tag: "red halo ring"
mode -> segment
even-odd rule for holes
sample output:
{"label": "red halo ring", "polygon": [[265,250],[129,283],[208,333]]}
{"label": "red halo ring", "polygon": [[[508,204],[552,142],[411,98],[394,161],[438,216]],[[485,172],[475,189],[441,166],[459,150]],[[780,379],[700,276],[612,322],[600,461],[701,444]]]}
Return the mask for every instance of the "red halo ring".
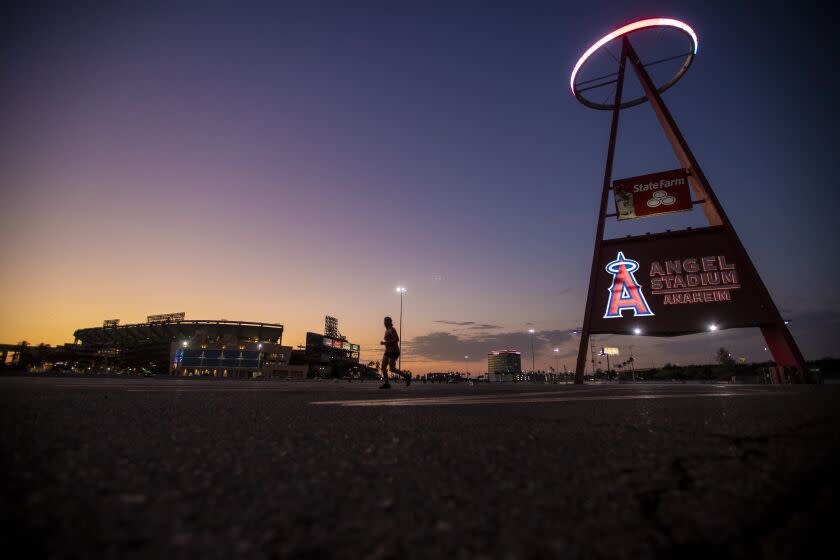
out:
{"label": "red halo ring", "polygon": [[[672,27],[683,31],[691,40],[693,47],[692,52],[687,55],[684,63],[671,79],[657,89],[658,93],[662,93],[668,89],[681,78],[691,64],[699,48],[699,41],[695,32],[690,26],[678,20],[666,18],[650,18],[652,19],[641,20],[624,26],[603,37],[589,48],[578,60],[571,75],[570,83],[572,92],[581,103],[591,108],[601,110],[611,110],[615,109],[615,103],[606,104],[602,103],[596,103],[585,98],[575,85],[575,79],[579,71],[590,56],[602,46],[612,40],[645,28],[658,27]],[[647,97],[643,96],[620,104],[621,109],[635,106],[645,102]]]}

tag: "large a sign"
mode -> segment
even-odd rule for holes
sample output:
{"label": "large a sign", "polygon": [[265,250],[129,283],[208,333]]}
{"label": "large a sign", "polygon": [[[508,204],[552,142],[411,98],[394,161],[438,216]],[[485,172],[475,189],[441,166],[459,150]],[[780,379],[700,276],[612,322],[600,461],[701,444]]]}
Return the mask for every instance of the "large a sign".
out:
{"label": "large a sign", "polygon": [[103,327],[107,328],[112,327],[116,327],[120,324],[120,319],[112,319],[110,320],[104,320],[103,323]]}
{"label": "large a sign", "polygon": [[602,347],[600,353],[600,355],[604,356],[605,355],[619,355],[619,349],[616,347]]}
{"label": "large a sign", "polygon": [[691,210],[692,204],[686,169],[676,169],[668,171],[617,180],[613,182],[613,190],[617,216],[617,220],[628,220],[674,212]]}
{"label": "large a sign", "polygon": [[[572,71],[571,88],[576,98],[589,107],[612,111],[612,118],[584,319],[581,330],[574,382],[583,384],[592,333],[670,336],[737,327],[759,327],[772,357],[780,367],[791,368],[791,380],[805,381],[808,377],[804,358],[693,153],[660,95],[684,74],[697,52],[697,36],[686,23],[669,18],[652,18],[631,23],[603,37],[585,52]],[[645,102],[649,103],[682,169],[613,181],[612,173],[621,111]],[[631,41],[636,31],[649,28],[680,30],[689,38],[691,47],[674,75],[651,77]],[[691,209],[694,203],[702,205],[702,213],[709,227],[681,232],[612,239],[604,239],[605,218],[615,216],[621,221]],[[619,50],[613,81],[587,76],[579,82],[580,72],[591,55],[609,45]],[[644,95],[624,96],[625,73],[635,74]],[[615,98],[591,98],[583,95],[602,86],[613,88]],[[609,190],[613,190],[616,213],[607,213]],[[602,68],[588,71],[601,76],[605,75]]]}
{"label": "large a sign", "polygon": [[592,319],[592,333],[635,334],[670,336],[728,328],[772,324],[773,313],[763,305],[757,289],[758,281],[752,267],[740,261],[721,226],[694,230],[603,241],[595,295],[595,312]]}
{"label": "large a sign", "polygon": [[151,315],[147,317],[147,323],[161,323],[177,321],[181,321],[185,319],[185,312],[180,312],[178,313],[174,313],[155,315]]}

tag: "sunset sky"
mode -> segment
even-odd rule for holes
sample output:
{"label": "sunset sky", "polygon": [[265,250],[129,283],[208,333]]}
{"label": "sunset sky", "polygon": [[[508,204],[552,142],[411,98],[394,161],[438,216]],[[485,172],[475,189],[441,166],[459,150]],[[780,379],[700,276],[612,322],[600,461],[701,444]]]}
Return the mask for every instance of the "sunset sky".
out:
{"label": "sunset sky", "polygon": [[[536,330],[537,368],[555,366],[554,346],[560,348],[560,365],[572,369],[578,341],[570,331],[581,325],[611,114],[586,108],[569,93],[568,77],[581,52],[607,32],[636,19],[660,16],[688,21],[700,36],[700,52],[686,76],[664,97],[808,359],[837,354],[840,307],[832,259],[840,255],[834,173],[836,147],[832,33],[817,4],[770,2],[546,2],[522,1],[186,2],[21,3],[5,12],[0,43],[0,250],[0,342],[72,342],[74,330],[117,317],[124,323],[143,322],[148,314],[185,311],[188,318],[276,322],[285,325],[284,344],[302,344],[307,330],[322,332],[324,314],[338,316],[340,331],[363,347],[362,360],[377,359],[384,315],[399,316],[398,285],[405,285],[405,364],[416,372],[463,368],[466,354],[473,372],[485,370],[487,351],[505,347],[523,350],[523,365],[530,365],[529,327]],[[719,345],[749,360],[768,359],[758,331],[745,329],[673,339],[597,337],[595,344],[635,348],[639,366],[712,361]],[[678,167],[648,105],[622,113],[614,176],[623,177]],[[703,224],[699,213],[608,226],[609,237]]]}

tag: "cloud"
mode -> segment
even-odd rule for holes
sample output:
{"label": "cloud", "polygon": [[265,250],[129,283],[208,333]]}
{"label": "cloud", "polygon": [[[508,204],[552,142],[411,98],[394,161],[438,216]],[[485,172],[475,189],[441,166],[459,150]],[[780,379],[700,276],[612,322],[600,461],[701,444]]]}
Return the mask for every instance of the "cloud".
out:
{"label": "cloud", "polygon": [[490,330],[504,328],[500,325],[484,323],[477,324],[475,321],[464,321],[442,320],[436,320],[435,323],[465,328],[459,330]]}
{"label": "cloud", "polygon": [[[637,361],[637,367],[660,367],[667,362],[684,364],[695,363],[714,363],[715,353],[719,347],[724,346],[737,356],[745,356],[748,361],[762,361],[770,358],[758,328],[744,329],[729,329],[713,333],[703,333],[671,338],[598,335],[589,341],[594,347],[609,346],[620,347],[622,359],[632,350]],[[405,341],[406,348],[418,362],[463,362],[464,356],[469,355],[472,360],[484,360],[489,351],[502,349],[512,349],[522,351],[523,367],[530,368],[531,338],[526,326],[519,331],[502,331],[503,326],[469,321],[442,321],[438,324],[454,326],[450,332],[433,332]],[[807,359],[816,359],[832,353],[829,349],[836,347],[835,334],[840,327],[840,311],[828,309],[824,310],[807,310],[786,314],[792,321],[790,325],[795,338]],[[538,331],[534,337],[537,367],[541,369],[556,365],[556,359],[560,358],[560,367],[567,363],[571,369],[577,354],[579,339],[571,329]],[[587,368],[590,368],[590,355],[587,351]],[[560,353],[553,352],[554,348],[560,348]]]}
{"label": "cloud", "polygon": [[[410,352],[416,356],[421,356],[427,360],[461,362],[466,354],[475,359],[480,359],[492,350],[511,349],[530,352],[531,342],[531,335],[526,332],[512,332],[490,333],[477,332],[468,334],[463,333],[434,332],[424,335],[418,336],[407,342]],[[549,352],[553,352],[553,348],[569,340],[572,336],[569,330],[557,330],[541,331],[535,334],[534,341],[537,354],[545,354]]]}
{"label": "cloud", "polygon": [[840,311],[836,310],[812,310],[792,313],[791,319],[792,321],[792,325],[800,322],[808,326],[827,325],[835,324],[840,322]]}

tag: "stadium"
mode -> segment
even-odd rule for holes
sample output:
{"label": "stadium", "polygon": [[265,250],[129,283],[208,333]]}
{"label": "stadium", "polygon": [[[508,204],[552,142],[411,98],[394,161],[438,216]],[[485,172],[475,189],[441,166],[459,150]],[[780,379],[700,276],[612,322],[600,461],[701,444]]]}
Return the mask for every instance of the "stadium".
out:
{"label": "stadium", "polygon": [[74,332],[76,354],[79,362],[93,368],[121,370],[127,369],[179,375],[192,375],[196,374],[218,376],[252,377],[269,373],[288,365],[291,348],[282,347],[283,324],[220,320],[185,320],[183,313],[156,316],[149,316],[146,323],[120,325],[118,320],[105,321],[101,327],[83,328]]}
{"label": "stadium", "polygon": [[338,331],[336,318],[325,317],[325,334],[306,332],[306,345],[295,350],[281,344],[284,328],[282,324],[223,320],[186,320],[184,313],[148,316],[146,323],[120,325],[117,319],[104,321],[101,327],[82,328],[74,332],[75,341],[72,348],[76,366],[99,372],[166,374],[184,376],[253,378],[260,377],[286,378],[370,376],[369,368],[359,365],[360,345],[351,343]]}

